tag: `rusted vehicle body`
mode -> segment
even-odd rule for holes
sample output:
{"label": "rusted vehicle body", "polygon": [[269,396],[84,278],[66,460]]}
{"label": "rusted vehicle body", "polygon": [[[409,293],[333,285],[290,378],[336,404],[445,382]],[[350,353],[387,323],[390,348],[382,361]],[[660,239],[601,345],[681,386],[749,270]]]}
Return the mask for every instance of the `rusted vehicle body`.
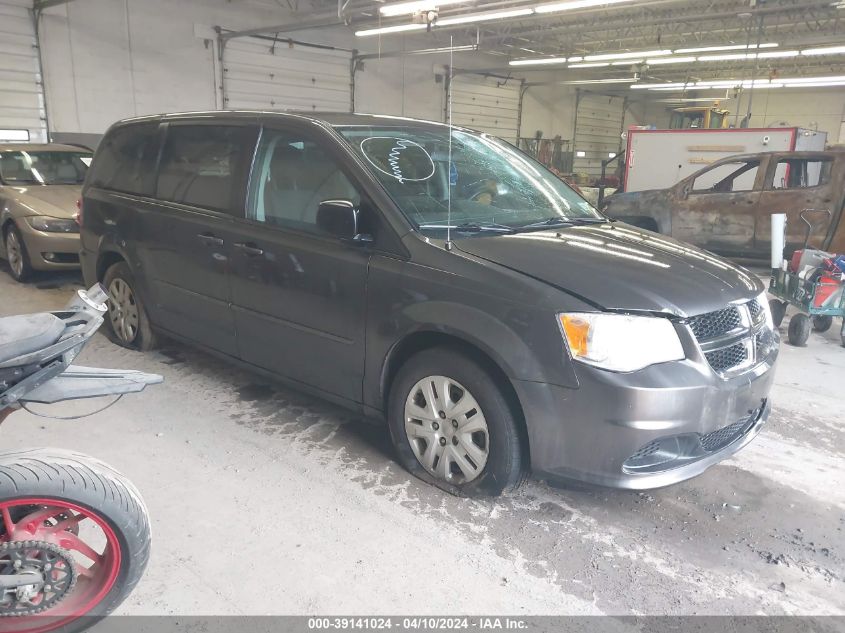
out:
{"label": "rusted vehicle body", "polygon": [[667,189],[618,193],[606,199],[603,209],[610,217],[662,233],[717,253],[729,256],[756,258],[769,257],[771,235],[771,215],[778,213],[787,213],[787,251],[802,247],[809,227],[800,217],[802,212],[812,225],[808,245],[834,252],[845,252],[845,221],[842,217],[845,203],[845,149],[819,152],[776,152],[738,155],[716,161]]}

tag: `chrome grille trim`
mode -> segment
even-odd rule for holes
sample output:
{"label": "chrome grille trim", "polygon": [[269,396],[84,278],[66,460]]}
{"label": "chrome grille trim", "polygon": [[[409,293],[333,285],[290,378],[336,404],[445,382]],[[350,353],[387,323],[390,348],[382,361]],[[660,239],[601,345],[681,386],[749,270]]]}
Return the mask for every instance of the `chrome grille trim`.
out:
{"label": "chrome grille trim", "polygon": [[716,373],[726,379],[753,368],[765,360],[771,350],[772,333],[766,325],[765,309],[756,298],[743,303],[731,305],[719,310],[691,317],[687,322],[705,358]]}

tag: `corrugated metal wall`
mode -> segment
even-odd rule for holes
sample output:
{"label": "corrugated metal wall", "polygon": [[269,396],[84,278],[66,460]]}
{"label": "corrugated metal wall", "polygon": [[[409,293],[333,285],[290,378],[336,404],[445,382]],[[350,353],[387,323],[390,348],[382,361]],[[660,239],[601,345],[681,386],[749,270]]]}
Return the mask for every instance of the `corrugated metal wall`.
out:
{"label": "corrugated metal wall", "polygon": [[[625,101],[623,97],[603,95],[585,92],[580,92],[578,97],[573,149],[574,153],[573,170],[577,173],[586,173],[592,176],[601,176],[601,161],[608,159],[609,155],[620,150],[622,146],[621,134],[623,126]],[[579,157],[580,151],[585,154]]]}
{"label": "corrugated metal wall", "polygon": [[223,54],[223,104],[226,109],[251,109],[349,112],[351,108],[350,52],[311,47],[250,37],[242,37],[227,41]]}
{"label": "corrugated metal wall", "polygon": [[452,124],[467,127],[491,134],[515,144],[517,140],[520,114],[519,103],[521,83],[517,80],[505,80],[471,74],[461,74],[453,77],[450,83],[452,103]]}
{"label": "corrugated metal wall", "polygon": [[27,130],[31,142],[47,142],[46,115],[43,88],[39,65],[34,25],[31,14],[32,0],[0,0],[0,130]]}

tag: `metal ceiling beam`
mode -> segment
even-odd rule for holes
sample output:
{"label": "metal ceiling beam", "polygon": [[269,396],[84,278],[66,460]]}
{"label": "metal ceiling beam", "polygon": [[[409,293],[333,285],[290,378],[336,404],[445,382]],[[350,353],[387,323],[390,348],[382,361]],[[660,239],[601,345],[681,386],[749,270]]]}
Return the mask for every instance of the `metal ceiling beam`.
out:
{"label": "metal ceiling beam", "polygon": [[75,0],[34,0],[33,8],[35,12],[39,12],[51,7],[69,3]]}

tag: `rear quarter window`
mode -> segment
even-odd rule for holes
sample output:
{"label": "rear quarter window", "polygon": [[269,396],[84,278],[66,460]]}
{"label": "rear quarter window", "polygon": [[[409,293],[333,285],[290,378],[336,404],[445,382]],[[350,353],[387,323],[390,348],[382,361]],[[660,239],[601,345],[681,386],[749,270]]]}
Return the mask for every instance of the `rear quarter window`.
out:
{"label": "rear quarter window", "polygon": [[88,181],[93,186],[125,193],[148,196],[153,195],[155,184],[155,164],[158,151],[158,123],[148,123],[117,128],[106,135],[97,149],[90,171]]}

